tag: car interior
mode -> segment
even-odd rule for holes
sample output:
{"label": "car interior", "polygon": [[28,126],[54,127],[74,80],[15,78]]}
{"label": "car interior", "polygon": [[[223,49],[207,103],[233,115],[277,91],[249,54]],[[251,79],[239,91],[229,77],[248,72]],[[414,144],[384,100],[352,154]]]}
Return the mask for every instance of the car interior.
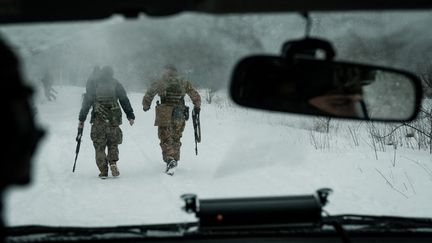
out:
{"label": "car interior", "polygon": [[[365,0],[361,1],[326,0],[321,1],[305,0],[269,0],[265,1],[215,0],[185,0],[181,1],[159,0],[119,0],[69,1],[41,0],[0,0],[0,25],[5,26],[17,24],[47,24],[60,22],[101,20],[117,15],[130,21],[145,15],[154,18],[164,18],[186,12],[221,17],[235,14],[296,13],[304,17],[306,28],[304,37],[290,39],[280,45],[280,53],[262,53],[245,56],[233,66],[230,75],[228,95],[233,102],[243,107],[276,112],[366,122],[370,121],[407,124],[418,117],[425,95],[422,80],[417,74],[402,68],[386,66],[373,61],[360,63],[338,59],[338,51],[330,40],[309,35],[308,26],[313,25],[310,14],[332,12],[349,13],[359,11],[415,11],[432,9],[432,2],[424,0],[412,1]],[[301,195],[225,198],[205,198],[193,191],[180,195],[183,207],[178,210],[194,217],[197,221],[172,224],[161,224],[102,227],[78,227],[33,225],[23,226],[4,226],[0,234],[6,242],[233,242],[432,242],[432,218],[418,218],[348,214],[340,215],[329,215],[326,208],[333,195],[333,189],[324,187]],[[31,167],[32,159],[42,138],[50,132],[36,126],[29,101],[32,91],[23,80],[18,67],[19,59],[12,48],[2,44],[0,48],[1,77],[8,90],[2,99],[8,106],[6,116],[6,140],[8,144],[3,150],[6,154],[0,174],[2,191],[13,185],[25,186],[31,184]],[[388,90],[395,97],[407,97],[392,100],[392,102],[382,101],[377,90]],[[201,129],[196,135],[201,143]],[[77,149],[78,153],[81,140],[79,135]],[[8,207],[3,207],[4,214]]]}

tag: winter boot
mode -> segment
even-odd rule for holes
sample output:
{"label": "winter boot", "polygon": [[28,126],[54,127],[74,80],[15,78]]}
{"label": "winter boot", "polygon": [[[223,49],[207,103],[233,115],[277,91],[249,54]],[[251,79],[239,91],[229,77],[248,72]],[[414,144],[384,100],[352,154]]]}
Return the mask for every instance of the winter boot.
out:
{"label": "winter boot", "polygon": [[111,163],[110,166],[110,171],[111,169],[112,176],[116,177],[120,175],[118,168],[116,164],[117,163]]}
{"label": "winter boot", "polygon": [[177,162],[176,160],[172,160],[168,162],[167,165],[165,173],[172,176],[172,174],[173,176],[177,167]]}
{"label": "winter boot", "polygon": [[[100,172],[99,177],[99,178],[104,179],[106,179],[108,176],[108,163],[106,160],[101,162],[99,161],[97,161],[97,165]],[[101,163],[98,163],[99,162]]]}
{"label": "winter boot", "polygon": [[104,171],[99,174],[99,178],[104,179],[106,179],[108,176],[108,171]]}

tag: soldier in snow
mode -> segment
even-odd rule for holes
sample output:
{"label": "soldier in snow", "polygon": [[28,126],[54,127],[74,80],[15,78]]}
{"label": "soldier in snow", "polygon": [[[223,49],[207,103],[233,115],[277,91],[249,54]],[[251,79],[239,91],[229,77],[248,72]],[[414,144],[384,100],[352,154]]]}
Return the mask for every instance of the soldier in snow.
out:
{"label": "soldier in snow", "polygon": [[184,96],[187,94],[193,102],[195,112],[199,114],[201,103],[201,97],[197,91],[190,82],[179,76],[175,67],[171,65],[167,65],[164,69],[162,77],[153,83],[144,95],[142,103],[144,111],[149,111],[152,101],[157,94],[160,98],[160,102],[158,101],[155,109],[156,113],[155,126],[158,126],[158,136],[160,140],[160,144],[162,151],[163,160],[166,164],[166,173],[172,175],[180,158],[181,139],[183,131],[185,127],[185,121],[188,120],[189,114],[189,110],[187,106],[185,106]]}
{"label": "soldier in snow", "polygon": [[[113,76],[113,69],[109,66],[104,66],[95,78],[89,78],[86,88],[86,93],[83,100],[81,110],[79,116],[79,128],[83,127],[90,108],[92,107],[92,110],[90,123],[92,124],[91,131],[91,136],[96,154],[96,163],[100,171],[99,177],[104,178],[108,177],[108,166],[114,177],[119,176],[119,171],[117,165],[119,158],[119,152],[118,145],[122,143],[122,132],[119,126],[122,124],[122,113],[120,107],[124,110],[131,127],[134,123],[135,116],[125,90],[121,84]],[[107,147],[108,153],[105,152]]]}
{"label": "soldier in snow", "polygon": [[53,83],[52,76],[47,70],[41,79],[41,82],[43,86],[44,92],[44,94],[48,101],[52,101],[56,99],[56,97],[57,91],[52,87]]}

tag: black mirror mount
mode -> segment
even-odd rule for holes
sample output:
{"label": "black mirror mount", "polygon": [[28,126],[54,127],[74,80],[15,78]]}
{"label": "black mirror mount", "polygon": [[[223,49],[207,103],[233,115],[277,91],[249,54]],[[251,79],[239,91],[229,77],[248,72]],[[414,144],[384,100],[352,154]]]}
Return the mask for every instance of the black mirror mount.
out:
{"label": "black mirror mount", "polygon": [[283,44],[281,52],[281,56],[286,59],[290,60],[294,60],[296,58],[302,57],[313,58],[317,58],[317,52],[320,50],[325,53],[325,60],[332,60],[336,57],[336,53],[331,43],[325,40],[313,38],[304,38],[306,39],[288,41]]}

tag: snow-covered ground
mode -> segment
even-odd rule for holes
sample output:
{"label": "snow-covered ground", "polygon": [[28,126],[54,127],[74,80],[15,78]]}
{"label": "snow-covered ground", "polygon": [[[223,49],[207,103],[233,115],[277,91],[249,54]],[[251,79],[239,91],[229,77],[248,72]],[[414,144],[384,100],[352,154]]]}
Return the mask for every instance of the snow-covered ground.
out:
{"label": "snow-covered ground", "polygon": [[355,145],[347,127],[360,127],[360,122],[333,121],[330,134],[311,131],[318,121],[314,118],[271,113],[242,108],[232,105],[224,94],[218,94],[210,105],[203,102],[201,117],[202,129],[202,143],[198,144],[199,154],[195,156],[192,124],[189,120],[183,135],[182,157],[176,174],[172,177],[165,174],[154,120],[154,105],[149,112],[143,113],[141,105],[142,93],[128,93],[136,116],[136,123],[132,127],[124,121],[123,125],[124,141],[120,147],[119,178],[99,179],[94,157],[94,150],[89,136],[90,124],[86,122],[83,139],[75,173],[72,173],[76,142],[77,118],[84,89],[79,87],[57,86],[58,98],[55,102],[43,102],[37,98],[37,114],[39,122],[48,132],[34,160],[33,179],[31,186],[14,188],[6,196],[6,218],[8,226],[35,224],[59,226],[104,226],[167,223],[195,220],[193,215],[189,215],[181,210],[183,203],[179,196],[185,193],[195,193],[200,198],[213,198],[310,194],[320,188],[329,187],[335,190],[326,209],[331,214],[345,213],[432,217],[432,158],[429,152],[400,147],[395,151],[391,146],[384,152],[375,153],[366,129],[358,129],[359,146]]}

